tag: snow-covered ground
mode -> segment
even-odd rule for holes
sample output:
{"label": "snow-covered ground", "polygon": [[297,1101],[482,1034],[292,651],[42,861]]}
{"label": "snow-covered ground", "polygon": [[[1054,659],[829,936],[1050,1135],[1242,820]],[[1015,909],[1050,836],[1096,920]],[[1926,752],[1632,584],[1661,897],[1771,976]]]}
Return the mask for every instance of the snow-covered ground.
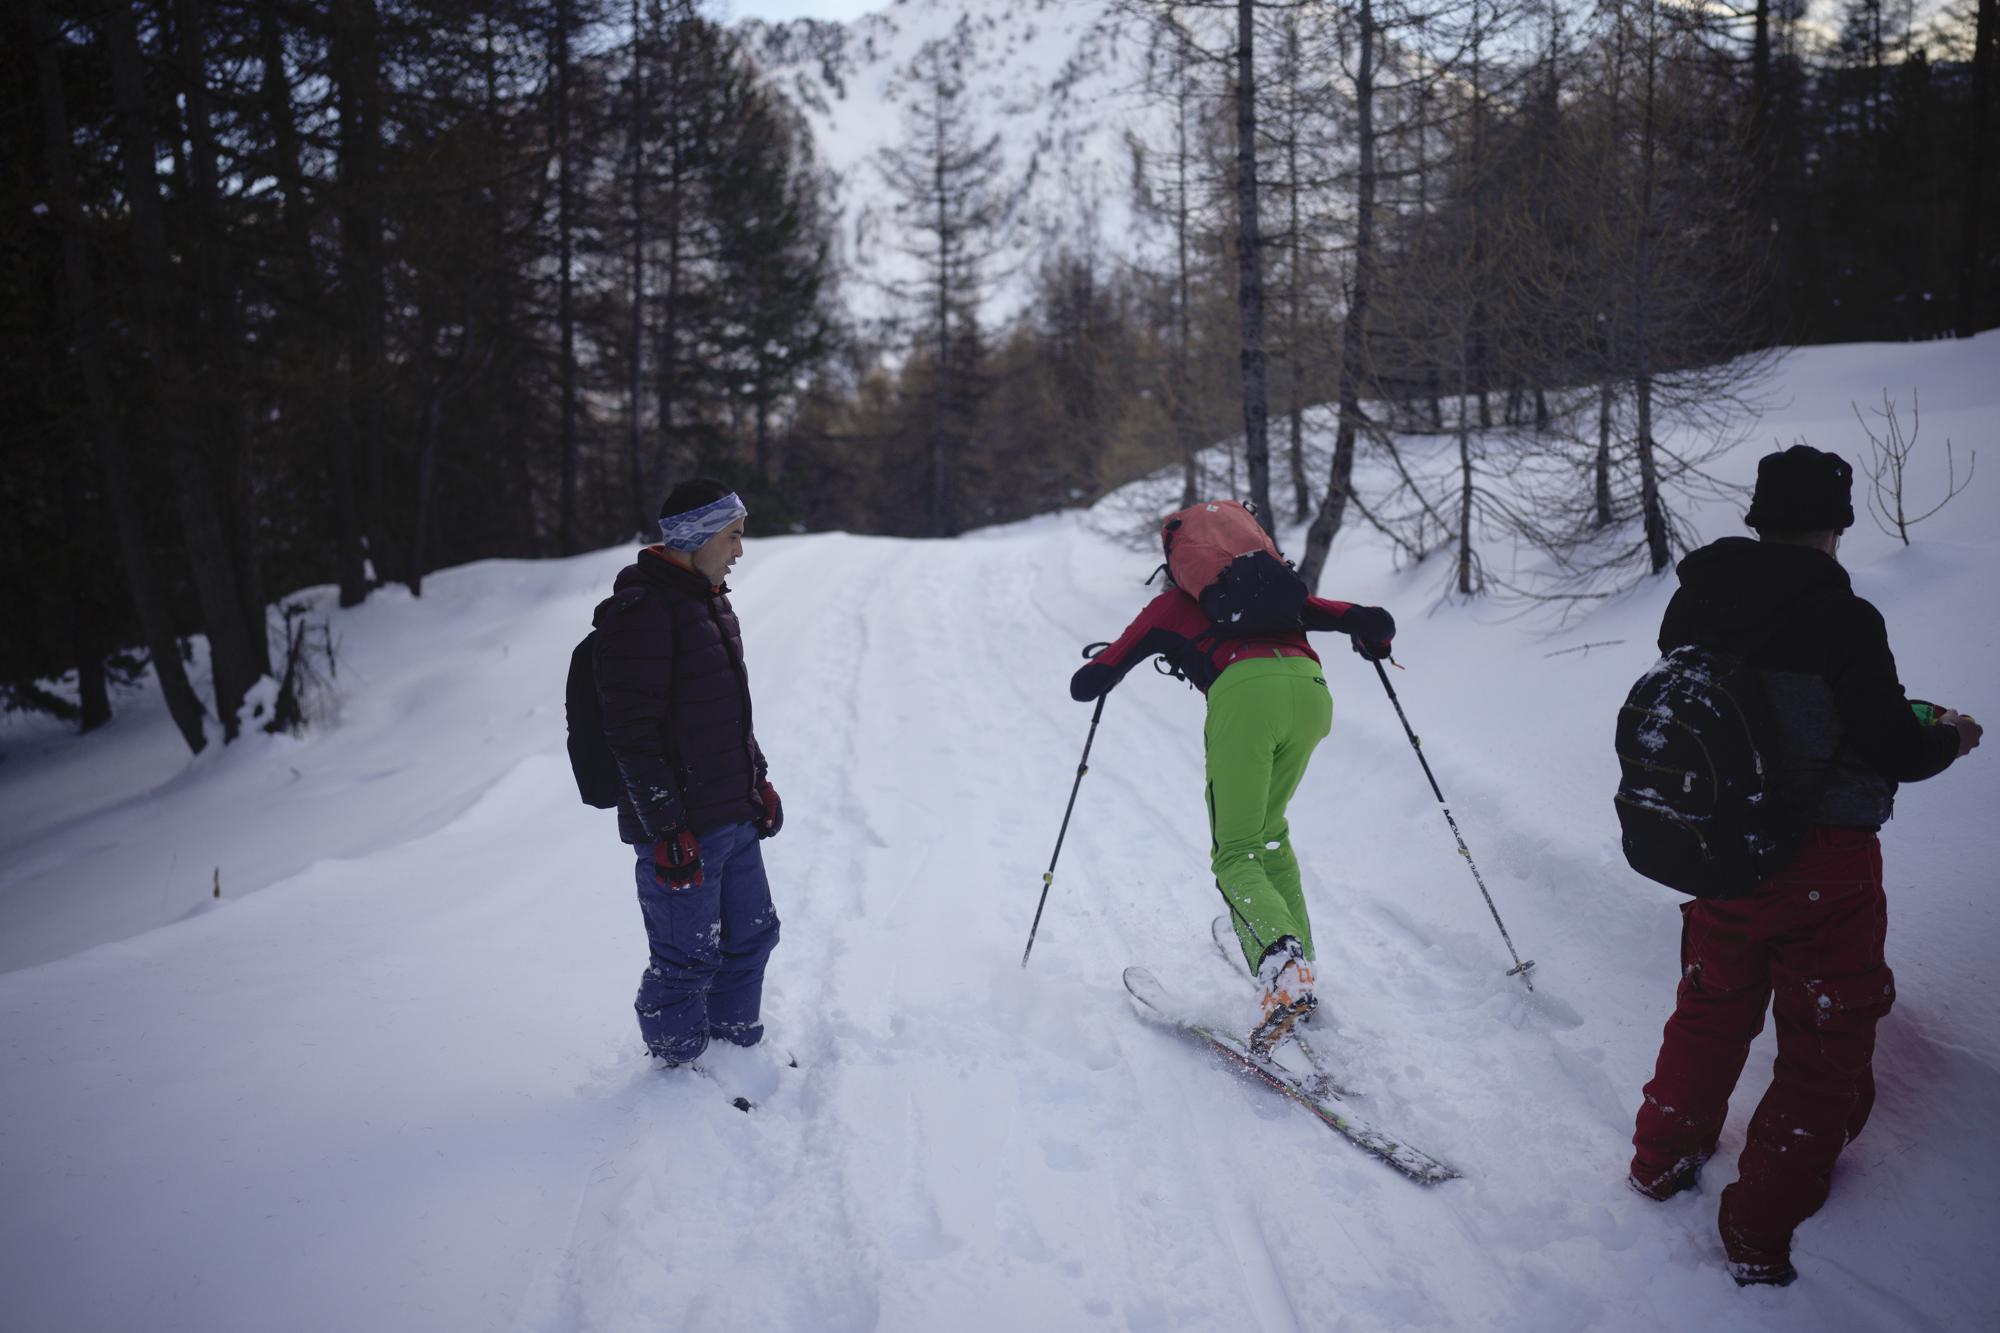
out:
{"label": "snow-covered ground", "polygon": [[[2000,1001],[1992,984],[2000,753],[1986,748],[1932,783],[1906,788],[1885,839],[1899,1003],[1881,1030],[1878,1111],[1797,1242],[1798,1286],[1739,1292],[1724,1274],[1712,1217],[1771,1058],[1761,1040],[1702,1195],[1653,1206],[1621,1187],[1632,1114],[1672,997],[1678,897],[1630,875],[1615,848],[1614,706],[1645,663],[1670,582],[1653,582],[1557,632],[1497,605],[1433,606],[1440,570],[1397,571],[1373,533],[1343,532],[1322,590],[1398,611],[1401,695],[1539,991],[1520,985],[1371,670],[1328,640],[1336,724],[1293,808],[1337,1056],[1364,1113],[1462,1170],[1464,1180],[1420,1188],[1133,1013],[1118,974],[1136,960],[1219,1016],[1248,1013],[1249,993],[1209,945],[1198,695],[1141,670],[1109,700],[1030,967],[1018,963],[1090,715],[1064,689],[1082,643],[1111,636],[1141,603],[1152,558],[1110,539],[1110,506],[934,543],[823,535],[754,542],[736,580],[763,739],[789,818],[767,851],[784,930],[767,993],[771,1041],[799,1061],[754,1114],[732,1110],[713,1083],[651,1067],[629,1010],[645,953],[629,860],[606,815],[577,804],[563,754],[561,687],[569,650],[625,553],[466,567],[338,614],[340,711],[306,739],[257,738],[188,763],[151,695],[126,696],[111,728],[81,740],[19,716],[0,724],[0,1264],[0,1328],[29,1330],[1284,1329],[1963,1329],[2000,1327],[1994,1106],[2000,1099]],[[1885,615],[1912,693],[1991,714],[2000,623],[2000,481],[1982,474],[1904,550],[1862,522],[1842,558]],[[1773,439],[1859,452],[1848,400],[1922,389],[1925,442],[1978,448],[2000,422],[1999,337],[1965,343],[1814,349],[1784,363],[1785,405],[1722,470],[1743,481]],[[1700,516],[1709,536],[1740,530],[1721,503]]]}

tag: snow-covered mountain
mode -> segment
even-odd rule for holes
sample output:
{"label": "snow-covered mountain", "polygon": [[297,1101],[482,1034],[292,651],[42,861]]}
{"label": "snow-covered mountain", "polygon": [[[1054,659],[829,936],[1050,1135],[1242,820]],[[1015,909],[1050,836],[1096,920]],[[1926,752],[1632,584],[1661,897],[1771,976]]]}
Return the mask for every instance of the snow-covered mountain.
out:
{"label": "snow-covered mountain", "polygon": [[[1151,115],[1141,89],[1146,43],[1144,28],[1119,18],[1109,0],[900,0],[848,24],[811,20],[772,24],[750,19],[739,25],[760,65],[809,120],[820,159],[839,177],[842,257],[859,277],[847,293],[857,312],[868,318],[892,316],[896,307],[881,286],[913,275],[897,248],[899,222],[877,166],[881,151],[907,137],[906,112],[917,92],[910,70],[926,45],[963,39],[970,56],[964,67],[968,104],[980,138],[998,133],[1010,182],[1026,190],[1014,227],[1011,258],[1021,268],[1056,237],[1075,236],[1088,226],[1131,245],[1132,183],[1127,131],[1145,131]],[[1019,279],[1002,282],[988,313],[1003,319],[1024,299]]]}
{"label": "snow-covered mountain", "polygon": [[[1880,1030],[1875,1117],[1841,1161],[1829,1206],[1798,1232],[1794,1288],[1739,1292],[1723,1271],[1714,1208],[1771,1065],[1771,1033],[1759,1039],[1702,1193],[1653,1206],[1622,1186],[1633,1114],[1677,980],[1678,896],[1632,876],[1618,855],[1610,724],[1628,683],[1649,663],[1668,580],[1594,608],[1560,634],[1503,606],[1436,604],[1437,565],[1406,569],[1365,525],[1338,535],[1323,590],[1397,612],[1400,693],[1539,991],[1522,990],[1374,674],[1343,650],[1325,655],[1336,721],[1290,811],[1318,941],[1329,1048],[1367,1115],[1460,1169],[1464,1179],[1423,1189],[1133,1012],[1119,970],[1142,961],[1219,1022],[1247,1022],[1250,988],[1212,949],[1199,696],[1140,670],[1108,700],[1029,969],[1019,959],[1090,717],[1065,691],[1079,645],[1112,635],[1142,603],[1152,559],[1114,536],[1177,493],[1172,477],[1079,511],[937,542],[820,534],[754,542],[735,579],[761,738],[789,816],[766,852],[784,931],[765,992],[770,1041],[799,1059],[755,1113],[641,1053],[630,1004],[646,955],[629,854],[605,814],[578,805],[564,758],[562,686],[570,650],[627,552],[466,566],[338,612],[330,588],[311,595],[340,637],[340,710],[303,738],[253,736],[189,762],[153,692],[124,695],[112,726],[80,739],[46,718],[0,717],[0,1215],[0,1328],[62,1333],[119,1329],[457,1331],[1203,1329],[1870,1332],[1991,1328],[2000,1305],[1992,1109],[2000,1094],[1998,751],[1990,744],[1935,780],[1904,788],[1884,840],[1897,1005]],[[1840,557],[1886,617],[1904,680],[1916,694],[1989,716],[2000,644],[2000,487],[1983,474],[1905,548],[1862,521]],[[1808,349],[1782,361],[1773,397],[1786,402],[1719,470],[1744,482],[1771,439],[1862,450],[1850,400],[1921,391],[1925,442],[1911,494],[1938,495],[1946,436],[1965,449],[2000,427],[1999,333],[1963,342]],[[1740,532],[1740,508],[1718,501],[1693,516],[1707,537]]]}

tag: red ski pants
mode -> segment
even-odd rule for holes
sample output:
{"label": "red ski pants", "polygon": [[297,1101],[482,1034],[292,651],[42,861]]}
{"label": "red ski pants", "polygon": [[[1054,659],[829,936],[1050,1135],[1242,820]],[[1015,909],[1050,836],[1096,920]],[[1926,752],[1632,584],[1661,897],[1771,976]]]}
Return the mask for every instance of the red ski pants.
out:
{"label": "red ski pants", "polygon": [[1752,1041],[1761,1031],[1767,1005],[1775,1015],[1777,1050],[1773,1081],[1751,1120],[1737,1178],[1722,1194],[1719,1225],[1732,1262],[1767,1262],[1788,1257],[1792,1231],[1825,1202],[1834,1160],[1867,1121],[1874,1097],[1872,1067],[1875,1027],[1894,1002],[1894,977],[1884,961],[1886,914],[1879,842],[1873,832],[1827,827],[1809,829],[1797,860],[1747,898],[1733,901],[1696,900],[1683,905],[1682,978],[1657,1061],[1637,1117],[1631,1173],[1641,1184],[1660,1181],[1713,1153]]}

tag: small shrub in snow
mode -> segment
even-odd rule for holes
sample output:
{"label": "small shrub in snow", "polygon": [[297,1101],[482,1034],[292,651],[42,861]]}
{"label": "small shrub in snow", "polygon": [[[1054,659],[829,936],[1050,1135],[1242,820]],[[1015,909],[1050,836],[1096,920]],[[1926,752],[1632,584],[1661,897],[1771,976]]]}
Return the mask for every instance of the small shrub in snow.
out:
{"label": "small shrub in snow", "polygon": [[1966,480],[1957,480],[1951,440],[1946,438],[1947,483],[1945,496],[1922,514],[1910,515],[1906,512],[1904,490],[1905,472],[1916,445],[1920,428],[1920,402],[1914,389],[1912,397],[1911,426],[1908,436],[1903,435],[1895,402],[1884,390],[1882,410],[1872,413],[1883,420],[1886,439],[1878,436],[1862,414],[1858,404],[1851,405],[1869,440],[1870,452],[1863,462],[1863,470],[1871,485],[1865,496],[1868,511],[1884,534],[1899,537],[1905,546],[1909,545],[1908,528],[1936,514],[1971,482],[1977,452],[1970,454]]}

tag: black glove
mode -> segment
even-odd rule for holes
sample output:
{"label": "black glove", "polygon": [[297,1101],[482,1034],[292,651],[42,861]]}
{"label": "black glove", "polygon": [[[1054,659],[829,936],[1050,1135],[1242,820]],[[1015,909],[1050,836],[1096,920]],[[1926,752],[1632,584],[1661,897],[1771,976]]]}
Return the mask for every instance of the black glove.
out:
{"label": "black glove", "polygon": [[1116,676],[1110,667],[1091,661],[1073,673],[1070,689],[1073,700],[1080,702],[1091,702],[1104,694],[1116,683]]}
{"label": "black glove", "polygon": [[1354,606],[1342,617],[1336,627],[1350,635],[1353,650],[1365,660],[1373,662],[1387,659],[1391,654],[1391,644],[1396,632],[1395,620],[1387,610],[1372,606]]}
{"label": "black glove", "polygon": [[682,889],[703,883],[699,842],[689,829],[681,828],[668,831],[654,843],[654,872],[662,887]]}

